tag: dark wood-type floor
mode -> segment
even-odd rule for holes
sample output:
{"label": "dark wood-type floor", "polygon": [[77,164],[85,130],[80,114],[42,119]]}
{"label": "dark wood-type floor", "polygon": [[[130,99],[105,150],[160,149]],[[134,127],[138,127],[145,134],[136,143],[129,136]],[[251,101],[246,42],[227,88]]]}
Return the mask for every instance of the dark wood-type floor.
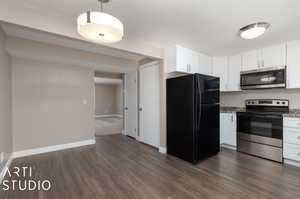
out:
{"label": "dark wood-type floor", "polygon": [[97,137],[97,145],[84,147],[23,158],[14,160],[13,165],[29,165],[34,167],[34,179],[50,179],[54,185],[49,192],[40,191],[26,192],[11,191],[7,192],[0,191],[0,199],[6,199],[103,199],[190,199],[194,198],[201,199],[265,199],[300,199],[300,169],[292,166],[283,166],[277,163],[257,158],[225,149],[216,156],[201,162],[195,166],[171,156],[162,155],[152,148],[120,135]]}

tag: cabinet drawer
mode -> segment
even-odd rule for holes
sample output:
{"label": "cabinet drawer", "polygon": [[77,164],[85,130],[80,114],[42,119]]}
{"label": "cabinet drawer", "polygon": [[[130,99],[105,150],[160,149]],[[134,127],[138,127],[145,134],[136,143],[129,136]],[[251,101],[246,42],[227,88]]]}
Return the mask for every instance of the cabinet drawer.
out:
{"label": "cabinet drawer", "polygon": [[284,127],[297,128],[299,128],[300,130],[300,119],[296,118],[284,118],[284,122],[283,123]]}
{"label": "cabinet drawer", "polygon": [[296,144],[300,146],[300,128],[299,130],[297,129],[288,128],[284,128],[283,141],[291,144]]}
{"label": "cabinet drawer", "polygon": [[299,145],[284,143],[283,150],[283,154],[284,158],[290,159],[291,160],[300,161],[300,147]]}

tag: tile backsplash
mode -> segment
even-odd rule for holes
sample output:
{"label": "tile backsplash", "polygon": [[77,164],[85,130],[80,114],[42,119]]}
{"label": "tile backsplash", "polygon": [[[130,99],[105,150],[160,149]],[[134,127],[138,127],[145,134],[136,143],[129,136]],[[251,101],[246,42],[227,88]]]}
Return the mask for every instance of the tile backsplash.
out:
{"label": "tile backsplash", "polygon": [[293,109],[300,109],[300,89],[270,89],[268,90],[249,90],[238,92],[222,92],[220,96],[220,100],[221,106],[241,107],[245,106],[244,102],[248,99],[288,99],[290,102],[290,108]]}

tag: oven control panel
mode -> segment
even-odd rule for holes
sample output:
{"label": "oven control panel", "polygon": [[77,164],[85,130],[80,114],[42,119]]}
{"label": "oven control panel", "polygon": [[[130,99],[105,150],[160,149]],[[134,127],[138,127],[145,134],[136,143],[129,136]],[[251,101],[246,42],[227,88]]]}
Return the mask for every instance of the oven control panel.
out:
{"label": "oven control panel", "polygon": [[252,99],[254,100],[246,100],[246,106],[274,106],[289,107],[289,100],[277,99],[262,99],[258,100]]}

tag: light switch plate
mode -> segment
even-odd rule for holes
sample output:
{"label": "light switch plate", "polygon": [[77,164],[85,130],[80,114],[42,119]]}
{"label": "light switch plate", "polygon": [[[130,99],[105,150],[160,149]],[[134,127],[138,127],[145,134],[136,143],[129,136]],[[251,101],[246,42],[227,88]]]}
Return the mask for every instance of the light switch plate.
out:
{"label": "light switch plate", "polygon": [[82,104],[85,105],[87,104],[87,100],[85,98],[83,101],[82,99]]}

